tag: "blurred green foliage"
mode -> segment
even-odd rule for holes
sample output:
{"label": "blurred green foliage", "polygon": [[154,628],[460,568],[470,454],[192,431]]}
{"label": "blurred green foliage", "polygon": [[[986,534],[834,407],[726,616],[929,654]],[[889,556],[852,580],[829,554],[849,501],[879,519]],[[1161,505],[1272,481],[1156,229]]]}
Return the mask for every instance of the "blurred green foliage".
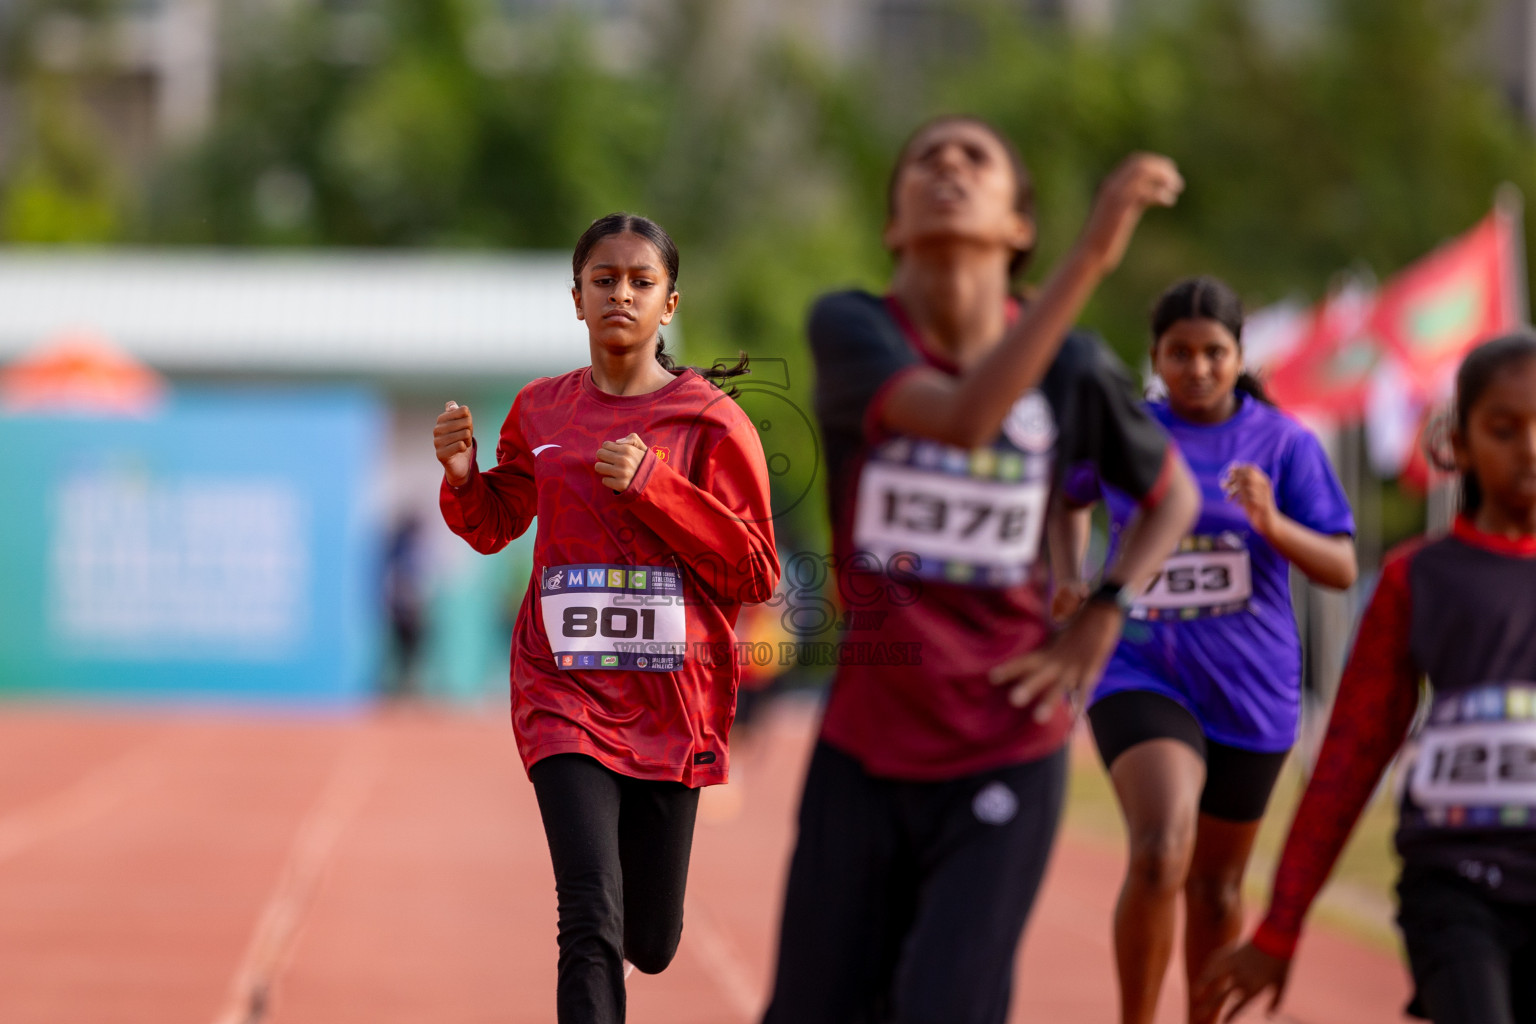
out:
{"label": "blurred green foliage", "polygon": [[[1334,272],[1362,262],[1384,277],[1482,216],[1502,180],[1536,196],[1536,147],[1530,130],[1478,70],[1470,34],[1481,10],[1465,0],[1335,0],[1314,33],[1283,42],[1262,31],[1240,0],[1191,0],[1100,35],[1073,34],[985,3],[955,9],[970,30],[951,34],[948,51],[900,65],[833,62],[810,44],[730,33],[729,3],[677,0],[644,25],[554,12],[509,19],[488,0],[384,0],[371,4],[224,4],[218,110],[210,131],[192,146],[164,150],[133,172],[112,165],[77,80],[12,60],[20,110],[0,189],[8,240],[275,245],[430,246],[566,249],[593,218],[617,208],[647,213],[669,228],[682,246],[685,354],[696,361],[748,352],[785,357],[802,406],[810,378],[800,327],[815,294],[850,284],[879,289],[890,268],[879,241],[890,162],[901,140],[925,115],[960,110],[991,118],[1018,142],[1037,179],[1042,239],[1036,276],[1071,242],[1100,177],[1131,149],[1157,149],[1178,159],[1189,187],[1178,209],[1149,216],[1124,266],[1101,290],[1085,318],[1133,361],[1145,343],[1144,313],[1160,288],[1183,274],[1212,271],[1231,280],[1254,306],[1291,294],[1318,296]],[[101,12],[107,0],[66,5]]]}

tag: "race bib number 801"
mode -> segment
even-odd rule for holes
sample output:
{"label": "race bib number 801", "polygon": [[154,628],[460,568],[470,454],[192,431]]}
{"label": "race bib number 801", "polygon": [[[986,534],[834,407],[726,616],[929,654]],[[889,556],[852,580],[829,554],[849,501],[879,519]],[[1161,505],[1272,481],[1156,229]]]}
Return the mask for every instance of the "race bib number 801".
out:
{"label": "race bib number 801", "polygon": [[680,578],[673,567],[594,565],[547,566],[540,575],[540,597],[542,620],[557,669],[671,671],[682,668],[687,652],[686,612]]}

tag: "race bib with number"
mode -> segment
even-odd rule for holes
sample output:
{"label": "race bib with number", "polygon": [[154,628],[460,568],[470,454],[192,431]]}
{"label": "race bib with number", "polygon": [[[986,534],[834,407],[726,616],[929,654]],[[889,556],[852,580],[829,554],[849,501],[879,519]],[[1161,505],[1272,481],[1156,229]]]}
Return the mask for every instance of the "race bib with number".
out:
{"label": "race bib with number", "polygon": [[873,451],[865,465],[859,482],[854,529],[855,546],[886,563],[899,554],[911,556],[909,570],[919,577],[973,585],[1008,586],[1026,582],[1038,553],[1045,515],[1052,461],[1048,451],[1032,452],[1000,447],[966,450],[932,441],[898,438]]}
{"label": "race bib with number", "polygon": [[556,666],[563,670],[606,670],[673,671],[682,668],[687,654],[686,610],[681,580],[676,569],[669,567],[602,565],[546,566],[540,575],[540,599],[543,623]]}
{"label": "race bib with number", "polygon": [[1417,751],[1410,774],[1404,814],[1415,824],[1439,828],[1536,828],[1536,682],[1510,682],[1436,697],[1417,742]]}
{"label": "race bib with number", "polygon": [[1248,550],[1241,536],[1235,533],[1226,532],[1215,536],[1201,535],[1187,536],[1131,608],[1129,617],[1151,621],[1166,620],[1183,620],[1231,614],[1248,610],[1252,594],[1251,564]]}

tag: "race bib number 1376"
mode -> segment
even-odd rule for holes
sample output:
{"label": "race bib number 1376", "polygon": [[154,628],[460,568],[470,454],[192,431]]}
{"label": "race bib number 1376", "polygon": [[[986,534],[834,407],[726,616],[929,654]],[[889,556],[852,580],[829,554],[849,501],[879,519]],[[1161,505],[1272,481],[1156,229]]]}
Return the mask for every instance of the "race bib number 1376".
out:
{"label": "race bib number 1376", "polygon": [[882,452],[866,464],[860,477],[854,533],[854,544],[884,561],[904,552],[915,557],[914,574],[968,584],[1013,585],[1024,581],[1038,554],[1047,502],[1049,460],[983,449],[970,453],[929,443],[907,458],[900,448],[896,459]]}

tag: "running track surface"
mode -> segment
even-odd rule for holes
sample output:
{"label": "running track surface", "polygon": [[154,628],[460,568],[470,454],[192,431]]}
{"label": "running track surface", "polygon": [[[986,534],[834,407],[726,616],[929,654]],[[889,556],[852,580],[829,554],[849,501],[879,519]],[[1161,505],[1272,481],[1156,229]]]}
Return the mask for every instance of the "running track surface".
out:
{"label": "running track surface", "polygon": [[[516,1024],[553,1021],[555,902],[538,813],[504,718],[404,709],[328,719],[11,706],[0,709],[0,1020],[8,1024],[392,1024]],[[815,724],[813,708],[780,704],[737,757],[741,785],[706,796],[694,850],[684,938],[670,970],[630,981],[630,1020],[636,1024],[726,1024],[754,1021],[765,1000],[796,797]],[[1022,948],[1011,1023],[1084,1024],[1116,1019],[1108,921],[1124,860],[1112,843],[1066,829]],[[1290,1022],[1399,1023],[1408,983],[1397,959],[1316,928],[1302,947],[1285,1011]],[[1159,1024],[1180,1022],[1183,985],[1173,978],[1165,992]]]}

